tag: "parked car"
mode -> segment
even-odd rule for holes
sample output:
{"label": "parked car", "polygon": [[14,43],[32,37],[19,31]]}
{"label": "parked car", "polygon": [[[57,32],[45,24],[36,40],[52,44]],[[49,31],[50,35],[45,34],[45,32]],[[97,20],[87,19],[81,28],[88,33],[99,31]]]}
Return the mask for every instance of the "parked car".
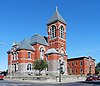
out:
{"label": "parked car", "polygon": [[2,74],[0,74],[0,80],[4,80],[4,75]]}
{"label": "parked car", "polygon": [[99,77],[98,75],[97,80],[100,80],[100,76]]}
{"label": "parked car", "polygon": [[86,79],[86,81],[93,81],[97,80],[98,76],[88,76]]}

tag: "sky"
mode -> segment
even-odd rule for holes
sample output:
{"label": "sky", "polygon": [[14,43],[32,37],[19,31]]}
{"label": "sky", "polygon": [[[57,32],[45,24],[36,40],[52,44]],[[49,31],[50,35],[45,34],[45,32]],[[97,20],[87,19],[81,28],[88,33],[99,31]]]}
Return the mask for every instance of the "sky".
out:
{"label": "sky", "polygon": [[67,35],[67,39],[66,37],[67,43],[67,49],[66,51],[68,55],[68,58],[83,56],[92,56],[95,60],[96,58],[96,63],[100,62],[100,0],[0,0],[0,43],[2,42],[5,44],[0,44],[0,70],[7,70],[8,65],[7,53],[6,53],[11,47],[13,42],[19,42],[26,38],[28,38],[32,36],[37,33],[43,35],[43,36],[47,36],[47,28],[46,24],[47,22],[54,13],[56,11],[56,7],[57,5],[58,9],[59,12],[67,23],[67,31],[66,29]]}

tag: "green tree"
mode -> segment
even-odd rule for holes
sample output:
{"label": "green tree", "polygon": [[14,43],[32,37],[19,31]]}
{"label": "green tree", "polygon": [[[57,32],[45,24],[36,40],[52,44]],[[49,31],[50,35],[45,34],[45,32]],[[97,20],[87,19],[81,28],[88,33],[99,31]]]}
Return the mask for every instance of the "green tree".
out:
{"label": "green tree", "polygon": [[96,69],[96,74],[100,74],[100,61],[98,64],[97,62]]}
{"label": "green tree", "polygon": [[33,69],[38,70],[39,71],[39,75],[40,75],[42,70],[46,69],[48,66],[47,61],[39,59],[38,59],[34,61],[33,64]]}

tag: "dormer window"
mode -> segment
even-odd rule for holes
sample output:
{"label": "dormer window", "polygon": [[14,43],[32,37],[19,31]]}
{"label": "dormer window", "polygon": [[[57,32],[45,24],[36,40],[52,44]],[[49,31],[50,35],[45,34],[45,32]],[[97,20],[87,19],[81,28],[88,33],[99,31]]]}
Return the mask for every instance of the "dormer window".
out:
{"label": "dormer window", "polygon": [[51,39],[55,38],[56,36],[56,26],[54,25],[52,25],[50,31],[50,35]]}
{"label": "dormer window", "polygon": [[60,38],[64,39],[64,27],[62,25],[60,28]]}

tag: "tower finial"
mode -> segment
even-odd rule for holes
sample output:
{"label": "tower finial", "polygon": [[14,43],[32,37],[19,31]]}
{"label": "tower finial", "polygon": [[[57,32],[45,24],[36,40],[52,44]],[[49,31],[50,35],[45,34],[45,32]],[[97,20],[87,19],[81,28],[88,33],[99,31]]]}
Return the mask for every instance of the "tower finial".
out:
{"label": "tower finial", "polygon": [[56,6],[56,11],[58,11],[58,6]]}

